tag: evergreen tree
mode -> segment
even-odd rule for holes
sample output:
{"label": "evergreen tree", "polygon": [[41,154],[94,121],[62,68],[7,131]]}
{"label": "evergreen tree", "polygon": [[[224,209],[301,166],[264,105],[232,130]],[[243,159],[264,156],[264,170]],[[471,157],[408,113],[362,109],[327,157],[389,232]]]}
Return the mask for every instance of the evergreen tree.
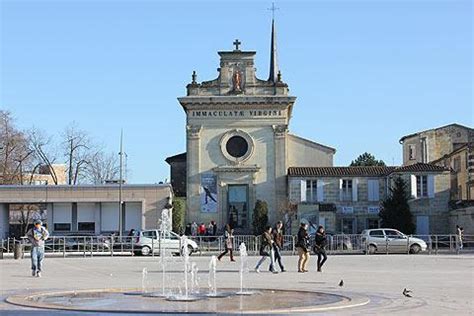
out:
{"label": "evergreen tree", "polygon": [[268,222],[268,207],[266,202],[261,200],[257,200],[255,206],[253,213],[253,225],[254,233],[255,235],[259,235],[263,233],[265,227],[267,226]]}
{"label": "evergreen tree", "polygon": [[172,219],[172,229],[175,233],[180,234],[184,233],[185,210],[185,203],[184,199],[180,198],[175,198],[172,203],[173,204]]}
{"label": "evergreen tree", "polygon": [[406,183],[400,176],[394,179],[394,185],[390,190],[390,194],[382,203],[382,208],[379,214],[382,221],[382,226],[386,228],[394,228],[406,234],[413,234],[415,231],[415,226],[413,222],[413,217],[408,202],[410,195],[408,192]]}
{"label": "evergreen tree", "polygon": [[365,152],[357,157],[357,159],[352,161],[350,165],[351,166],[385,166],[386,164],[381,160],[377,160],[374,155],[371,154],[367,152]]}

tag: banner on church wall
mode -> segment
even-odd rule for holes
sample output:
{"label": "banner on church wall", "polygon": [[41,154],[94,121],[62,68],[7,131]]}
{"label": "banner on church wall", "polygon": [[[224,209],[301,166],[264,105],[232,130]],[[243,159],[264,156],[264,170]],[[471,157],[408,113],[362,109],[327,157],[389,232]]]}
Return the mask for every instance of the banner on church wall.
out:
{"label": "banner on church wall", "polygon": [[201,175],[200,195],[201,207],[201,212],[206,213],[217,213],[218,200],[217,195],[217,178],[215,174],[211,173],[205,173]]}

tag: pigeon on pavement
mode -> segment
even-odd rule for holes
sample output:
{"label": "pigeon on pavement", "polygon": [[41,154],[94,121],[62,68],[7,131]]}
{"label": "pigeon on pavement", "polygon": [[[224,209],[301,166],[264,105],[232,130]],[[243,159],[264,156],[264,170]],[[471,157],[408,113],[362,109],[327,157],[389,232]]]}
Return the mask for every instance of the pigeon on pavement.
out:
{"label": "pigeon on pavement", "polygon": [[342,287],[344,286],[344,281],[341,279],[340,283],[339,281],[339,286]]}
{"label": "pigeon on pavement", "polygon": [[405,287],[402,293],[405,297],[407,297],[411,298],[413,296],[409,294],[413,292],[411,290],[407,290]]}

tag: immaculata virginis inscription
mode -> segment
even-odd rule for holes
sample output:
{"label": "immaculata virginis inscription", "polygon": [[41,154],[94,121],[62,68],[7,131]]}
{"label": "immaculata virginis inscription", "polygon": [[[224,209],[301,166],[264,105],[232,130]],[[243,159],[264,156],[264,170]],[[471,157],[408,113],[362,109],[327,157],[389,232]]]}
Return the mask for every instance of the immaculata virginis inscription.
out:
{"label": "immaculata virginis inscription", "polygon": [[206,118],[207,117],[211,118],[222,117],[236,117],[249,118],[256,117],[254,118],[267,117],[286,117],[286,110],[192,110],[189,114],[193,117],[202,117]]}

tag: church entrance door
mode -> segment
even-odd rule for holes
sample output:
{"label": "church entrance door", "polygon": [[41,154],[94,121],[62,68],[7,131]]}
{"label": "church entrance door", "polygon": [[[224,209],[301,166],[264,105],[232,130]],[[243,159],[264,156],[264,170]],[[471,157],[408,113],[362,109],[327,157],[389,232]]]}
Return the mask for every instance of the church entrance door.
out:
{"label": "church entrance door", "polygon": [[228,209],[227,207],[228,215],[228,221],[232,228],[248,229],[248,185],[228,185]]}

